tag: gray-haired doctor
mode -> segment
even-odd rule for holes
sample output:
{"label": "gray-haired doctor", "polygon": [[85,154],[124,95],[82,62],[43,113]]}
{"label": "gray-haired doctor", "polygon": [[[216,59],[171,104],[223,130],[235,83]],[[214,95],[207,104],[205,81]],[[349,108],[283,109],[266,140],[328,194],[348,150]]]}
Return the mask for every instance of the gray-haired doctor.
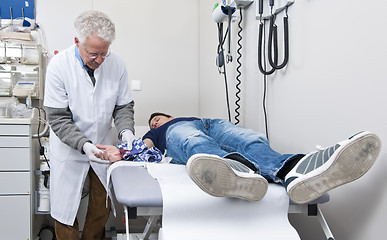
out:
{"label": "gray-haired doctor", "polygon": [[[105,239],[105,225],[110,213],[111,201],[106,207],[106,179],[108,164],[96,162],[95,154],[101,151],[93,144],[112,144],[117,137],[123,141],[131,143],[134,138],[134,102],[130,95],[127,70],[124,61],[116,55],[110,52],[110,46],[115,37],[115,27],[113,22],[103,13],[96,11],[88,11],[81,14],[75,21],[76,36],[74,45],[61,52],[51,59],[47,69],[44,101],[51,129],[50,134],[50,185],[51,215],[55,220],[55,232],[58,240],[64,240],[78,239],[79,234],[77,214],[85,181],[88,174],[90,181],[89,202],[86,218],[82,235],[82,239]],[[113,135],[112,122],[113,118],[117,131]]]}

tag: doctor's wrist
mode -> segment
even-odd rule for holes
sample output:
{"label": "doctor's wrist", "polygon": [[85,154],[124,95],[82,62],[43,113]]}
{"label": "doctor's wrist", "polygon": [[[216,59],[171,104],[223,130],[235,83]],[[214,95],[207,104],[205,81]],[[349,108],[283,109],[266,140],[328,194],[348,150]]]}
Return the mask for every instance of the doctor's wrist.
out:
{"label": "doctor's wrist", "polygon": [[77,150],[81,152],[81,154],[84,154],[82,155],[86,154],[83,149],[85,143],[87,142],[92,143],[92,141],[91,141],[86,138],[82,139],[81,139],[78,144],[77,146]]}
{"label": "doctor's wrist", "polygon": [[134,131],[133,131],[129,129],[124,129],[120,131],[118,137],[119,140],[121,141],[125,140],[123,138],[123,134],[126,132],[132,133],[132,135],[134,135]]}

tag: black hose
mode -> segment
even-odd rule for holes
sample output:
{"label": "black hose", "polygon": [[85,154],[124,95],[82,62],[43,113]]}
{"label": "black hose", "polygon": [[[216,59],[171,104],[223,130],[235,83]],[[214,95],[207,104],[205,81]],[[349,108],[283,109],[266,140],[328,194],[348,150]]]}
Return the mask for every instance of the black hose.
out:
{"label": "black hose", "polygon": [[[274,17],[271,17],[270,22],[269,30],[268,45],[268,55],[269,63],[271,62],[270,66],[271,66],[275,69],[276,64],[278,61],[278,38],[277,27],[274,23]],[[272,60],[272,55],[274,51],[274,63]]]}
{"label": "black hose", "polygon": [[[265,46],[264,41],[264,36],[263,31],[265,26],[264,23],[261,22],[259,26],[258,47],[258,66],[260,71],[265,75],[269,75],[273,73],[277,69],[273,68],[267,72],[266,70],[266,66],[264,69],[263,64],[266,65],[265,62],[265,60],[262,60],[262,49],[264,49]],[[266,52],[264,51],[263,51],[264,54]]]}
{"label": "black hose", "polygon": [[[269,141],[268,125],[267,114],[266,104],[267,94],[267,75],[270,75],[268,74],[263,73],[266,72],[266,61],[263,62],[263,66],[262,67],[262,63],[259,57],[258,56],[260,70],[263,74],[263,81],[264,85],[263,94],[263,99],[262,103],[264,116],[265,132],[266,137]],[[259,42],[260,46],[258,52],[259,50],[259,56],[261,56],[261,49],[262,45],[265,46],[265,42],[264,41],[265,37],[264,30],[264,25],[261,21],[261,24],[259,30],[259,34],[260,34],[259,38]],[[275,71],[274,67],[270,72],[272,72],[270,74]]]}
{"label": "black hose", "polygon": [[[274,61],[272,60],[271,51],[270,52],[271,47],[269,46],[268,50],[269,48],[268,58],[269,62],[272,67],[278,70],[283,68],[284,67],[285,67],[288,62],[289,56],[289,42],[288,23],[288,17],[285,16],[283,19],[284,23],[284,58],[283,62],[279,65],[277,65],[278,58],[278,54],[275,55],[274,58],[275,57]],[[275,32],[274,39],[275,48],[277,48],[277,49],[274,51],[278,53],[278,43],[277,36],[277,32]],[[269,44],[270,46],[271,42],[269,39]],[[274,22],[270,24],[274,24]],[[269,36],[272,34],[271,32]]]}
{"label": "black hose", "polygon": [[218,54],[217,59],[223,59],[223,61],[221,65],[218,65],[218,66],[219,70],[221,67],[223,67],[223,72],[220,71],[218,72],[224,75],[225,87],[226,101],[228,113],[228,119],[231,123],[231,115],[229,99],[227,78],[226,69],[226,65],[224,62],[224,52],[223,45],[227,35],[229,33],[229,29],[228,28],[224,37],[223,36],[223,23],[218,23],[218,38],[219,42],[217,52]]}

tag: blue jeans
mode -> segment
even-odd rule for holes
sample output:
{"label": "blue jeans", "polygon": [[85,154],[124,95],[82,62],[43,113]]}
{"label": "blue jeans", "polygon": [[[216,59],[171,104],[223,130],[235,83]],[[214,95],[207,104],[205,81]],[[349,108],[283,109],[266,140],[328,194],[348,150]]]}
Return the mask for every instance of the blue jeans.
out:
{"label": "blue jeans", "polygon": [[202,153],[213,154],[222,157],[235,153],[239,154],[249,161],[258,169],[260,174],[268,180],[279,183],[283,183],[283,180],[276,177],[277,173],[284,165],[287,161],[298,154],[281,154],[276,152],[270,148],[267,138],[262,134],[233,124],[227,120],[217,119],[202,119],[197,121],[184,121],[175,123],[168,128],[166,136],[167,148],[167,156],[172,157],[172,163],[185,165],[191,156],[198,153]]}

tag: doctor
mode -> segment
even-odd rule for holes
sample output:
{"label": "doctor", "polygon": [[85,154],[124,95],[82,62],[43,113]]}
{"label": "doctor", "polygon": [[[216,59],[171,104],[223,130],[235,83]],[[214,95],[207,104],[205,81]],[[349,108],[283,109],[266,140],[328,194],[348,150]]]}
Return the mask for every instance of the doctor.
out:
{"label": "doctor", "polygon": [[[111,201],[106,207],[106,178],[108,164],[100,163],[102,161],[94,156],[99,151],[94,144],[112,144],[117,137],[125,142],[131,143],[134,139],[134,103],[130,95],[127,70],[124,61],[116,55],[110,52],[110,46],[115,37],[115,27],[113,22],[103,13],[96,11],[88,11],[81,14],[74,22],[76,33],[75,44],[52,58],[47,68],[44,103],[46,108],[50,127],[50,147],[51,177],[50,181],[51,215],[55,220],[55,230],[57,239],[71,240],[79,238],[78,222],[76,218],[86,177],[89,176],[90,182],[89,201],[85,223],[81,239],[105,239],[105,225],[110,213]],[[112,118],[118,131],[112,131]]]}

